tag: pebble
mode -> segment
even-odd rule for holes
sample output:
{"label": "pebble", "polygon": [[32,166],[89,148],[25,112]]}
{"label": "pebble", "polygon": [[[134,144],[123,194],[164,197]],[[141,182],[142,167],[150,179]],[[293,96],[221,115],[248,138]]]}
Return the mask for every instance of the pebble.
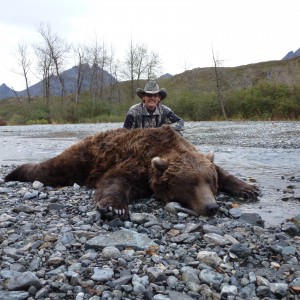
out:
{"label": "pebble", "polygon": [[[55,189],[36,182],[32,183],[5,183],[0,180],[0,254],[0,299],[46,299],[105,300],[178,299],[182,300],[203,299],[213,300],[270,299],[299,300],[300,272],[300,228],[299,215],[278,225],[265,228],[259,214],[246,214],[236,208],[229,209],[228,201],[234,203],[234,198],[221,197],[218,201],[220,208],[216,216],[210,218],[198,217],[183,208],[178,204],[164,205],[153,198],[137,201],[131,205],[131,219],[124,222],[118,219],[109,222],[102,220],[95,208],[92,190],[77,185]],[[7,173],[13,166],[1,166],[0,170],[2,175]]]}

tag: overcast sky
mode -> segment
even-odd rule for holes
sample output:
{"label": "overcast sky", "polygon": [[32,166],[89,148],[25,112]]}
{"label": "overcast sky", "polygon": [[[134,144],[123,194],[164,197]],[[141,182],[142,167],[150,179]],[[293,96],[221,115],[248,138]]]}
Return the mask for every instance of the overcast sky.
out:
{"label": "overcast sky", "polygon": [[[186,69],[213,66],[212,53],[212,47],[218,59],[223,61],[223,67],[230,67],[272,60],[280,60],[290,51],[296,51],[300,46],[299,24],[300,16],[300,0],[294,0],[25,0],[1,0],[0,21],[0,86],[3,82],[17,90],[25,89],[25,84],[23,78],[12,71],[17,69],[15,55],[18,43],[25,43],[29,45],[41,41],[37,29],[39,24],[50,24],[53,31],[71,43],[87,42],[94,40],[95,36],[108,47],[112,45],[118,57],[122,59],[129,47],[130,39],[135,44],[145,44],[148,49],[158,53],[163,65],[163,73],[179,74]],[[32,75],[31,85],[38,80]]]}

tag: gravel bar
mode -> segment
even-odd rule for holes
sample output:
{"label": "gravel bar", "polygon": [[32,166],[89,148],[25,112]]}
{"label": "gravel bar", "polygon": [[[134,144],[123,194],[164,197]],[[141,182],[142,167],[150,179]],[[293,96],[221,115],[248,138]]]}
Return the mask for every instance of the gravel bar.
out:
{"label": "gravel bar", "polygon": [[[2,146],[0,161],[0,299],[56,299],[95,300],[102,299],[113,300],[124,299],[183,300],[194,299],[213,300],[300,299],[300,215],[298,193],[300,177],[296,156],[289,167],[290,176],[284,182],[280,205],[288,202],[294,207],[292,215],[276,224],[267,224],[259,212],[247,212],[243,209],[246,204],[224,194],[219,194],[217,200],[220,207],[217,215],[211,218],[198,217],[176,203],[164,205],[152,198],[136,201],[130,207],[130,220],[124,222],[117,218],[109,222],[102,219],[93,202],[93,190],[78,185],[56,188],[45,186],[37,181],[33,183],[3,182],[4,176],[20,163],[27,161],[38,161],[57,153],[86,135],[112,128],[118,128],[122,124],[86,124],[80,125],[0,126],[0,142]],[[196,145],[206,150],[213,149],[221,160],[223,151],[233,157],[251,150],[259,157],[259,148],[284,155],[294,155],[300,148],[300,122],[188,122],[184,135]],[[281,168],[279,176],[283,176],[287,171]],[[271,162],[280,163],[275,156]],[[283,209],[277,205],[277,211]]]}

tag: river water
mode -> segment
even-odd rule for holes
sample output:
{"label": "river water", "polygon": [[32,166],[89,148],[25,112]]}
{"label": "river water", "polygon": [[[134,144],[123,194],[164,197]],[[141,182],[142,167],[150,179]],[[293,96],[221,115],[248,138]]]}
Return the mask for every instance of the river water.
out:
{"label": "river water", "polygon": [[[250,203],[240,203],[240,208],[245,212],[256,212],[261,215],[267,226],[277,224],[300,213],[300,122],[187,122],[184,136],[192,142],[200,151],[205,152],[213,151],[215,155],[215,162],[238,177],[255,180],[262,192],[259,201]],[[104,123],[102,124],[77,124],[55,125],[7,126],[0,127],[0,165],[16,165],[27,162],[38,162],[57,155],[67,147],[84,137],[97,132],[121,127],[122,123]],[[292,187],[293,194],[285,193],[285,189]],[[286,197],[289,195],[294,197]]]}

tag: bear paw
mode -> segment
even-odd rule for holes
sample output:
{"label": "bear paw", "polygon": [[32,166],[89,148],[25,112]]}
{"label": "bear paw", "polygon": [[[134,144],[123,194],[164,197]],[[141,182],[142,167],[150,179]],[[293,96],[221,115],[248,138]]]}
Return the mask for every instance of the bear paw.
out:
{"label": "bear paw", "polygon": [[116,218],[120,218],[122,220],[128,220],[129,218],[129,216],[128,207],[118,207],[110,205],[103,205],[101,202],[96,204],[96,209],[100,212],[101,216],[102,219],[111,220]]}
{"label": "bear paw", "polygon": [[257,198],[261,193],[260,189],[257,187],[256,186],[247,184],[248,185],[245,185],[241,188],[240,193],[243,197],[243,198],[248,199]]}

